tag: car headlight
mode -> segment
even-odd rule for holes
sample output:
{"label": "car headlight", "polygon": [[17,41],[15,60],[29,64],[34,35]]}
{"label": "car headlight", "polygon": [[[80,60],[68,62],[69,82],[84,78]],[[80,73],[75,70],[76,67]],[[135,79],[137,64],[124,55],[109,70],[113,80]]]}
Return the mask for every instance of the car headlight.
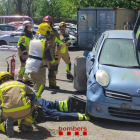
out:
{"label": "car headlight", "polygon": [[107,71],[102,70],[98,70],[95,75],[96,81],[102,86],[107,86],[109,83],[109,75],[105,72]]}

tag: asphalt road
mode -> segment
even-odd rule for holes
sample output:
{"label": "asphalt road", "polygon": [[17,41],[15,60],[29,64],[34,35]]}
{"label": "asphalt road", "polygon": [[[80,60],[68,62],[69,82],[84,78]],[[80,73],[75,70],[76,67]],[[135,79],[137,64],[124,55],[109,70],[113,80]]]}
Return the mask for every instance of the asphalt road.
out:
{"label": "asphalt road", "polygon": [[[19,139],[25,139],[32,140],[30,139],[37,140],[44,140],[42,139],[49,140],[79,140],[139,140],[140,138],[140,124],[123,122],[113,121],[109,120],[99,119],[100,120],[84,121],[79,121],[59,122],[49,122],[38,124],[34,126],[34,131],[29,133],[22,133],[18,131],[18,127],[15,127],[15,135],[13,138],[9,138],[12,140]],[[57,85],[60,86],[60,90],[50,90],[48,87],[48,80],[47,78],[46,88],[42,96],[44,99],[52,101],[59,100],[64,100],[68,98],[71,95],[75,94],[80,96],[80,95],[84,97],[85,95],[76,91],[73,87],[73,83],[66,79],[65,67],[66,67],[65,63],[61,60],[59,68],[59,72],[57,76]],[[63,128],[68,127],[78,127],[82,128],[82,131],[79,131],[79,136],[75,136],[75,132],[71,130],[71,136],[67,136],[66,130],[65,132],[64,130],[63,136],[59,136],[59,127],[61,130],[63,126]],[[15,53],[13,52],[0,52],[0,71],[8,69],[5,61],[5,58]],[[74,58],[83,54],[83,51],[79,51],[71,50],[70,55],[72,63],[72,73],[73,71]],[[0,140],[5,140],[9,139],[5,134],[1,133],[0,134]],[[18,57],[16,57],[16,68],[18,68],[20,63]],[[83,137],[83,129],[87,129],[87,135]]]}

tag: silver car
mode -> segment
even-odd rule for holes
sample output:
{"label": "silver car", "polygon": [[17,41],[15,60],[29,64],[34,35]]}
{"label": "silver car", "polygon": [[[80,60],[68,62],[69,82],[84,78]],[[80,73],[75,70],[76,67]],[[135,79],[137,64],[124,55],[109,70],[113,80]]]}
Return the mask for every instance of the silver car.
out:
{"label": "silver car", "polygon": [[[22,27],[18,27],[18,30],[14,32],[13,32],[9,35],[5,35],[0,37],[0,46],[3,45],[17,46],[18,41],[21,33],[23,31],[23,27],[21,26]],[[71,42],[71,45],[68,47],[76,47],[77,45],[77,38],[75,37],[73,32],[70,33],[72,34],[69,34]],[[38,26],[34,26],[34,29],[33,29],[36,33]]]}
{"label": "silver car", "polygon": [[[17,46],[18,41],[20,36],[23,31],[23,26],[19,27],[18,28],[15,32],[10,33],[9,35],[5,35],[0,37],[0,46],[3,45]],[[36,32],[38,27],[36,25],[33,30],[36,34]]]}
{"label": "silver car", "polygon": [[14,31],[17,30],[18,27],[13,25],[4,24],[0,24],[0,36],[7,35],[8,35]]}

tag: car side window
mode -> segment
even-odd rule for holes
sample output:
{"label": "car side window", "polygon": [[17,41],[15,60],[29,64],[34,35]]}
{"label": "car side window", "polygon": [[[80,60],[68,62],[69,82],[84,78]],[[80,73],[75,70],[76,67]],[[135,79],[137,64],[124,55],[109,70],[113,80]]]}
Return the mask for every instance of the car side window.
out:
{"label": "car side window", "polygon": [[97,50],[98,45],[99,47],[98,43],[99,45],[99,41],[101,37],[101,35],[96,42],[94,46],[92,51],[96,52]]}
{"label": "car side window", "polygon": [[14,31],[14,27],[8,26],[3,26],[3,31]]}
{"label": "car side window", "polygon": [[3,31],[5,30],[5,28],[1,26],[0,25],[0,30]]}
{"label": "car side window", "polygon": [[94,47],[93,48],[92,52],[98,53],[97,52],[97,51],[103,39],[104,35],[105,34],[101,34],[96,43]]}

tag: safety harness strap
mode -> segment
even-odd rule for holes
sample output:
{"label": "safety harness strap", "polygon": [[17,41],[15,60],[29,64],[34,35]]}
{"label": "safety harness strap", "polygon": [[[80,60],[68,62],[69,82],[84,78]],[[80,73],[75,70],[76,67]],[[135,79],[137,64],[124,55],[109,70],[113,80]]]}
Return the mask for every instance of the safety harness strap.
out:
{"label": "safety harness strap", "polygon": [[29,54],[29,58],[37,59],[38,60],[42,61],[42,58],[36,56],[30,55]]}

